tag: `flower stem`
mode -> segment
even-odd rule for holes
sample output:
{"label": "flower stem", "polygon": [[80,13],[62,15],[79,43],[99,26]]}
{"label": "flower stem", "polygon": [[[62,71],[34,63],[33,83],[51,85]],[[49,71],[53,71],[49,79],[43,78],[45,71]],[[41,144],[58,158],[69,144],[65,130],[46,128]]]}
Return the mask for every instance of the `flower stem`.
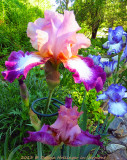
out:
{"label": "flower stem", "polygon": [[50,89],[49,92],[48,98],[47,101],[46,106],[44,110],[45,115],[48,111],[51,100],[54,89]]}
{"label": "flower stem", "polygon": [[41,142],[37,142],[37,150],[38,156],[38,160],[42,160],[42,143]]}

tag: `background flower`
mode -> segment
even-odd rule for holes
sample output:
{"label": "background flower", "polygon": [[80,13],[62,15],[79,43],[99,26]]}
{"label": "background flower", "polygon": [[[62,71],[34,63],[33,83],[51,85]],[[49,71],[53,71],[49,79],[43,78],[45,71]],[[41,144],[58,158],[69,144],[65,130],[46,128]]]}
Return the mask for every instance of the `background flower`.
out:
{"label": "background flower", "polygon": [[87,144],[94,144],[102,146],[102,142],[100,142],[100,138],[102,138],[98,135],[95,136],[90,134],[88,131],[83,131],[78,125],[78,119],[82,113],[77,111],[78,107],[74,106],[72,109],[72,99],[66,97],[65,106],[60,106],[59,114],[57,119],[54,124],[50,125],[52,126],[46,125],[44,124],[41,130],[37,132],[27,132],[29,133],[29,137],[28,138],[24,138],[24,142],[27,143],[33,141],[38,141],[42,143],[55,146],[61,144],[62,142],[68,145],[73,146],[81,146]]}
{"label": "background flower", "polygon": [[97,100],[104,100],[108,99],[109,100],[108,103],[109,106],[108,111],[113,114],[117,116],[123,116],[126,112],[127,114],[127,104],[121,99],[126,98],[127,98],[127,92],[125,92],[126,90],[126,88],[121,85],[115,84],[113,84],[109,86],[106,92],[105,90],[102,95],[101,93],[98,97],[97,95]]}

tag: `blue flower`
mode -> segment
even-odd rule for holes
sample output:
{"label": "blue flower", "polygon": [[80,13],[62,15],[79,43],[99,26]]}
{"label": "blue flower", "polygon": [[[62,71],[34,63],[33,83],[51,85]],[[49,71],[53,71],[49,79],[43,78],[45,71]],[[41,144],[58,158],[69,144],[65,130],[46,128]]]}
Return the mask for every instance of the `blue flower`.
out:
{"label": "blue flower", "polygon": [[107,91],[104,91],[102,95],[101,93],[98,97],[97,95],[97,101],[100,100],[107,100],[107,99],[109,100],[108,103],[109,108],[108,109],[109,113],[111,113],[117,116],[122,116],[120,117],[125,116],[123,115],[127,113],[127,104],[121,99],[126,98],[127,98],[127,92],[125,92],[126,90],[126,88],[121,85],[116,84],[112,84],[112,85],[108,87]]}
{"label": "blue flower", "polygon": [[106,73],[107,78],[108,77],[111,76],[112,72],[113,73],[117,66],[118,62],[116,61],[105,61],[102,63],[100,63],[100,65]]}
{"label": "blue flower", "polygon": [[111,76],[111,75],[114,71],[117,66],[117,64],[118,62],[114,60],[115,61],[109,61],[109,59],[107,58],[102,58],[100,57],[102,56],[98,55],[99,56],[91,55],[91,54],[87,56],[91,58],[92,58],[94,62],[95,65],[97,65],[101,66],[106,73],[107,78],[108,77]]}
{"label": "blue flower", "polygon": [[112,30],[112,28],[109,28],[109,30],[108,41],[103,44],[103,48],[108,49],[107,54],[109,55],[119,53],[123,48],[124,46],[125,48],[127,37],[127,33],[125,32],[124,31],[122,26],[119,26],[114,29],[116,30]]}
{"label": "blue flower", "polygon": [[91,54],[87,56],[90,57],[92,59],[93,59],[95,65],[99,65],[100,63],[101,56],[99,54],[98,56],[92,55]]}
{"label": "blue flower", "polygon": [[126,44],[125,50],[124,50],[122,55],[121,56],[121,61],[126,58],[126,63],[127,61],[127,46]]}

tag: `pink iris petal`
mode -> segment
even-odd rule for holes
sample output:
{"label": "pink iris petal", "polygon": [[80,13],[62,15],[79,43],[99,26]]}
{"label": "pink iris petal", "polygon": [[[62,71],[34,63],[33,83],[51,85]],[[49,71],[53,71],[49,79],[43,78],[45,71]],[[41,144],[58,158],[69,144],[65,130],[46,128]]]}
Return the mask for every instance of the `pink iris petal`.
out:
{"label": "pink iris petal", "polygon": [[36,55],[35,55],[32,53],[26,52],[25,55],[23,51],[17,51],[19,52],[13,51],[10,56],[8,60],[8,61],[5,62],[6,68],[7,66],[7,71],[2,72],[2,74],[4,77],[4,79],[10,82],[13,82],[17,77],[17,79],[22,75],[23,75],[22,79],[25,79],[29,70],[38,65],[43,64],[47,61],[45,60],[44,60]]}
{"label": "pink iris petal", "polygon": [[68,69],[70,70],[68,71],[74,72],[73,76],[75,83],[79,83],[83,82],[85,86],[87,91],[94,88],[94,86],[98,93],[101,89],[102,90],[104,82],[105,82],[106,78],[106,74],[100,66],[94,65],[93,60],[91,58],[87,57],[86,58],[79,56],[81,57],[75,57],[68,60],[64,63],[64,67]]}
{"label": "pink iris petal", "polygon": [[71,50],[73,55],[77,55],[78,51],[78,49],[83,48],[87,48],[91,45],[91,41],[87,38],[83,35],[85,34],[76,34],[76,38],[77,42],[76,44],[72,45],[72,49]]}
{"label": "pink iris petal", "polygon": [[54,145],[58,145],[62,142],[68,145],[73,146],[81,146],[87,144],[91,144],[102,145],[102,142],[100,142],[100,136],[95,136],[88,133],[90,132],[86,131],[82,131],[80,127],[78,125],[78,119],[82,113],[77,111],[78,107],[74,106],[73,109],[71,105],[72,103],[72,99],[70,98],[66,98],[66,102],[64,103],[68,106],[67,107],[63,106],[60,106],[59,114],[57,119],[54,124],[50,125],[52,126],[44,125],[40,131],[36,132],[27,132],[29,133],[29,137],[24,139],[24,142],[27,143],[33,141],[37,141],[41,142],[45,144]]}

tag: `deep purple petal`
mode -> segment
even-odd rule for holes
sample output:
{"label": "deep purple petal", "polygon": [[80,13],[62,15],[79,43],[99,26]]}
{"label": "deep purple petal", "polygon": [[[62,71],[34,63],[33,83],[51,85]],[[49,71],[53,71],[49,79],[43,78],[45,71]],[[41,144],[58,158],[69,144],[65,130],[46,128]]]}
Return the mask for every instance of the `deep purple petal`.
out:
{"label": "deep purple petal", "polygon": [[45,61],[40,57],[37,56],[32,53],[26,52],[25,55],[23,51],[17,51],[19,52],[13,51],[8,59],[9,60],[5,62],[6,68],[7,66],[7,71],[2,72],[2,76],[3,75],[5,80],[9,81],[10,83],[14,81],[17,77],[17,80],[21,75],[23,76],[22,79],[25,79],[29,70],[38,65],[43,64],[47,61],[45,59]]}
{"label": "deep purple petal", "polygon": [[68,97],[66,97],[65,102],[65,107],[68,108],[72,108],[72,103],[73,99]]}
{"label": "deep purple petal", "polygon": [[[33,141],[40,142],[45,144],[52,145],[53,146],[58,145],[58,144],[55,139],[56,138],[52,136],[50,132],[49,134],[48,131],[49,126],[47,125],[43,125],[45,126],[41,128],[44,128],[37,132],[32,132],[28,131],[29,137],[25,138],[24,139],[24,143],[28,143]],[[46,131],[41,131],[44,130]]]}
{"label": "deep purple petal", "polygon": [[97,135],[95,136],[91,134],[87,131],[81,131],[81,133],[76,136],[74,140],[75,141],[70,142],[70,145],[73,146],[80,146],[88,144],[93,144],[101,146],[104,144],[101,142],[100,141],[101,138],[100,135]]}

